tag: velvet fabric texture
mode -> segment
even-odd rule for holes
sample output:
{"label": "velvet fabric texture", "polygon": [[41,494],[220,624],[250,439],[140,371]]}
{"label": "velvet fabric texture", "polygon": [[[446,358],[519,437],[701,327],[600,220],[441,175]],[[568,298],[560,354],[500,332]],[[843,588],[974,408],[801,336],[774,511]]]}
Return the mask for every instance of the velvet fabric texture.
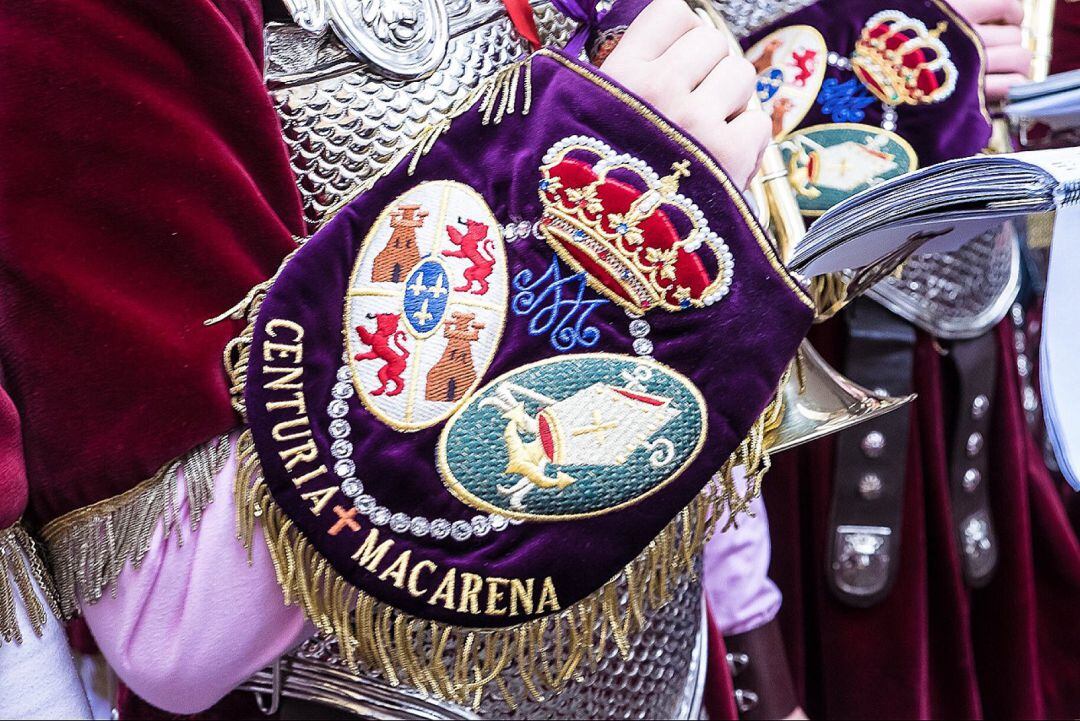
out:
{"label": "velvet fabric texture", "polygon": [[[394,539],[392,557],[412,550],[413,558],[487,577],[553,579],[561,609],[597,590],[630,561],[693,499],[739,444],[773,395],[780,377],[810,325],[811,311],[775,258],[732,185],[710,159],[642,103],[604,87],[610,82],[562,55],[540,53],[531,59],[532,110],[505,115],[498,124],[485,125],[476,107],[459,116],[410,173],[403,163],[340,213],[290,259],[264,301],[256,327],[246,393],[249,420],[268,486],[280,506],[321,554],[354,586],[412,615],[469,626],[500,627],[527,620],[528,616],[475,612],[434,603],[356,561],[357,549],[375,526],[358,516],[361,527],[343,533],[335,507],[353,504],[329,473],[296,486],[299,476],[319,465],[335,466],[326,408],[342,362],[343,301],[362,241],[381,212],[396,205],[399,195],[425,181],[448,179],[465,183],[485,198],[499,224],[541,218],[540,167],[548,149],[568,136],[590,136],[641,160],[663,176],[675,162],[689,160],[689,175],[680,180],[679,193],[697,203],[712,230],[724,237],[735,264],[730,292],[711,305],[672,311],[658,308],[647,314],[655,360],[685,375],[699,390],[707,407],[706,434],[701,451],[675,476],[647,496],[620,509],[581,519],[531,520],[466,541],[396,532],[388,526],[378,527],[379,539]],[[366,492],[395,513],[468,522],[478,512],[450,493],[435,463],[442,422],[407,433],[391,427],[354,399],[348,412],[354,460]],[[587,321],[599,331],[596,344],[559,354],[547,333],[530,332],[530,316],[504,309],[506,323],[490,366],[480,373],[480,388],[501,375],[543,358],[573,358],[582,351],[616,353],[629,362],[636,358],[625,310],[611,300],[593,309]],[[278,318],[303,326],[303,392],[320,461],[289,469],[280,453],[291,444],[273,439],[274,424],[290,418],[268,405],[293,395],[270,386],[277,377],[260,368],[286,363],[263,350],[269,340],[292,342],[294,333],[269,327]],[[527,270],[538,279],[553,262],[554,250],[541,239],[530,237],[505,244],[510,279]],[[313,514],[311,493],[326,488],[336,493]],[[586,299],[602,297],[589,288]],[[577,387],[555,396],[568,397]]]}
{"label": "velvet fabric texture", "polygon": [[[896,131],[917,150],[919,168],[947,160],[979,153],[986,147],[990,136],[990,120],[984,109],[982,48],[972,28],[944,2],[936,0],[823,0],[789,15],[743,40],[742,46],[746,49],[777,28],[801,24],[809,25],[821,32],[828,50],[845,57],[851,56],[865,24],[876,13],[886,10],[898,10],[934,29],[944,23],[939,39],[944,43],[958,72],[955,90],[946,99],[930,104],[897,106]],[[816,100],[798,127],[838,122],[823,113],[821,103]],[[882,119],[882,104],[876,100],[864,109],[865,117],[860,123],[878,128]],[[828,66],[824,80],[833,79],[841,83],[856,77],[851,71]]]}
{"label": "velvet fabric texture", "polygon": [[1055,5],[1052,39],[1053,47],[1050,60],[1050,72],[1055,74],[1080,68],[1080,6],[1069,0],[1059,0]]}
{"label": "velvet fabric texture", "polygon": [[[825,586],[827,524],[832,482],[834,444],[827,440],[776,456],[764,489],[773,535],[772,575],[786,598],[780,614],[792,668],[806,711],[814,718],[1074,718],[1080,710],[1080,627],[1074,621],[1080,593],[1080,549],[1037,447],[1027,432],[1019,397],[1019,381],[1008,321],[995,330],[999,340],[997,395],[991,437],[986,441],[991,457],[988,485],[999,545],[999,564],[989,585],[976,591],[965,587],[949,509],[946,408],[954,385],[930,338],[920,333],[916,349],[915,400],[905,491],[898,580],[885,600],[867,609],[852,608],[836,600]],[[829,361],[842,368],[843,340],[839,322],[833,321],[810,335]]]}
{"label": "velvet fabric texture", "polygon": [[[223,346],[242,329],[236,322],[204,327],[203,322],[229,308],[274,271],[303,227],[300,202],[276,118],[262,80],[262,12],[257,0],[192,0],[185,3],[89,0],[54,3],[29,0],[5,4],[0,14],[0,58],[7,101],[0,105],[0,134],[6,150],[0,176],[0,358],[4,387],[20,417],[30,495],[29,517],[39,523],[128,490],[192,447],[237,425],[220,363]],[[18,493],[0,495],[5,520],[21,511]]]}
{"label": "velvet fabric texture", "polygon": [[0,529],[8,528],[18,521],[26,504],[28,493],[26,474],[23,458],[19,416],[9,396],[0,387],[0,500]]}

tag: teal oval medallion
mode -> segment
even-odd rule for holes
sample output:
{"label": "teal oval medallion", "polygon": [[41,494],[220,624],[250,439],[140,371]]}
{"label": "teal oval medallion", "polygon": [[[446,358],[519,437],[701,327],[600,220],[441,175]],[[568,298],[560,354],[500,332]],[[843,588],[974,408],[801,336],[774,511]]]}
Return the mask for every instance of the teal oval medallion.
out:
{"label": "teal oval medallion", "polygon": [[520,519],[555,520],[602,514],[640,500],[678,476],[699,452],[706,434],[705,402],[691,381],[672,369],[649,359],[604,353],[551,358],[512,370],[488,384],[451,417],[441,435],[437,453],[444,483],[460,500],[478,509]]}
{"label": "teal oval medallion", "polygon": [[854,123],[837,123],[807,127],[789,134],[780,147],[799,206],[804,215],[817,217],[836,204],[870,187],[915,170],[918,165],[917,155],[911,145],[896,133],[872,126]]}

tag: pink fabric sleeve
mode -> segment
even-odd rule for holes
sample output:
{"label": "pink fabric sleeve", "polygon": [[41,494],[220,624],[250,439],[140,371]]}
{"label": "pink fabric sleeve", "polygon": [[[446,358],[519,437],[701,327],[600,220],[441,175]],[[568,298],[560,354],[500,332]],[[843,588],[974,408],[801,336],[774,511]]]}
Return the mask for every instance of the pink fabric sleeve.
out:
{"label": "pink fabric sleeve", "polygon": [[771,621],[779,611],[783,599],[779,590],[767,575],[771,557],[771,547],[768,522],[762,499],[758,498],[750,506],[754,515],[740,518],[738,527],[724,532],[717,532],[705,547],[703,584],[712,626],[725,636],[743,633],[757,628]]}
{"label": "pink fabric sleeve", "polygon": [[127,686],[148,702],[173,713],[191,714],[208,708],[242,682],[314,632],[297,606],[286,606],[260,528],[256,532],[251,566],[236,533],[235,507],[231,490],[236,468],[234,432],[230,457],[215,479],[215,499],[205,510],[196,533],[191,531],[182,475],[177,484],[182,544],[175,534],[165,539],[161,524],[139,569],[126,568],[118,578],[116,594],[82,606],[83,614],[104,656]]}

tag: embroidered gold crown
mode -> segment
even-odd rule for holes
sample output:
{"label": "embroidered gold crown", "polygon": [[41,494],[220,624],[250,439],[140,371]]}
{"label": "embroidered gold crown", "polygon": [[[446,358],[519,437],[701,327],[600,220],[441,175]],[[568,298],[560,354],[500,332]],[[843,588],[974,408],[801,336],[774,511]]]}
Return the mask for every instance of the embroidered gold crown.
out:
{"label": "embroidered gold crown", "polygon": [[930,31],[923,22],[896,10],[886,10],[873,15],[864,26],[851,59],[852,68],[863,84],[879,99],[890,105],[935,103],[946,99],[955,90],[957,71],[948,49],[939,37],[947,25],[944,21]]}
{"label": "embroidered gold crown", "polygon": [[711,230],[700,208],[677,190],[680,180],[689,175],[689,160],[673,163],[670,174],[662,177],[640,159],[617,153],[601,141],[583,136],[572,136],[555,143],[544,156],[538,193],[544,208],[539,227],[548,243],[573,267],[586,271],[593,287],[640,314],[657,306],[672,310],[709,305],[724,297],[731,287],[734,260],[725,242]]}

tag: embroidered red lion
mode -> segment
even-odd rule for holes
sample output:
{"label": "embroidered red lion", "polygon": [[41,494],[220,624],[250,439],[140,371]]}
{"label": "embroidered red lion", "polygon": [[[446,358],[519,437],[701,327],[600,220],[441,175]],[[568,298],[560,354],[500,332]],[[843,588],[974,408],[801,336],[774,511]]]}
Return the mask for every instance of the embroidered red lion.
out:
{"label": "embroidered red lion", "polygon": [[[468,260],[473,264],[464,271],[465,284],[453,290],[460,292],[464,291],[479,295],[485,295],[489,289],[488,278],[493,271],[495,260],[493,254],[493,241],[488,236],[488,225],[472,220],[464,220],[467,231],[463,234],[451,225],[446,227],[450,240],[459,248],[455,250],[443,250],[443,256]],[[478,289],[473,290],[473,284],[478,285]]]}
{"label": "embroidered red lion", "polygon": [[802,52],[793,52],[791,65],[797,68],[797,73],[793,81],[794,84],[801,87],[805,87],[807,81],[814,73],[816,66],[816,59],[817,51],[810,49],[806,49]]}
{"label": "embroidered red lion", "polygon": [[[392,313],[381,313],[376,315],[368,314],[368,318],[376,319],[376,328],[372,332],[361,326],[357,326],[356,330],[362,343],[371,347],[370,351],[356,354],[354,358],[358,361],[369,360],[382,360],[386,364],[376,373],[382,385],[370,393],[376,396],[385,393],[388,397],[400,394],[404,386],[402,375],[406,368],[409,351],[402,346],[406,338],[405,333],[398,329],[400,315]],[[395,386],[391,391],[387,388],[392,382]],[[397,350],[391,344],[392,340]]]}

